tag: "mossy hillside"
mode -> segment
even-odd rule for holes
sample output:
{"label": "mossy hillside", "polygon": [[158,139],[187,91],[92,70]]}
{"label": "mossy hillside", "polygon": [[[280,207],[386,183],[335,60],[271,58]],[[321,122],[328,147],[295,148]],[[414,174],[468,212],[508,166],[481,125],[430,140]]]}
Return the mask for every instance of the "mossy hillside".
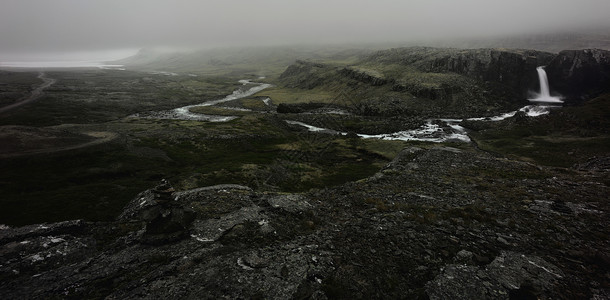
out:
{"label": "mossy hillside", "polygon": [[322,88],[307,90],[292,88],[284,88],[276,86],[257,93],[257,96],[270,97],[275,104],[288,103],[307,103],[311,102],[320,103],[332,103],[338,96],[337,92],[327,90]]}
{"label": "mossy hillside", "polygon": [[339,104],[359,114],[372,115],[398,115],[410,114],[431,117],[466,117],[488,115],[516,108],[523,105],[523,101],[513,88],[508,88],[500,82],[486,81],[479,77],[459,73],[444,69],[426,69],[416,65],[405,64],[402,60],[376,60],[369,57],[348,65],[341,65],[323,62],[299,61],[288,67],[280,77],[275,88],[260,92],[258,96],[267,96],[277,103],[303,103],[310,102]]}

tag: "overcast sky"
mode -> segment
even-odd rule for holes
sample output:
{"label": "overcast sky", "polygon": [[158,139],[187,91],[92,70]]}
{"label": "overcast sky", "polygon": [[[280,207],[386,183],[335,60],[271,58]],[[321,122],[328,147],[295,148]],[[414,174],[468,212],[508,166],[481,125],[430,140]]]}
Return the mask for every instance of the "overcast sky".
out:
{"label": "overcast sky", "polygon": [[353,0],[91,0],[0,0],[0,59],[16,58],[32,53],[49,53],[102,50],[132,49],[158,45],[179,47],[194,46],[206,46],[362,42],[397,42],[458,36],[469,37],[567,29],[594,25],[610,27],[610,0],[374,0],[367,1]]}

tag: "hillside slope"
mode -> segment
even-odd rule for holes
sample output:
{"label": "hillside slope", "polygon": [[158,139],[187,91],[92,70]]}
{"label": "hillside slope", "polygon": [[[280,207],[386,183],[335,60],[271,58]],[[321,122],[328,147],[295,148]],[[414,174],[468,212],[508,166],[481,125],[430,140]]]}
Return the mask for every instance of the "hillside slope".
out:
{"label": "hillside slope", "polygon": [[527,99],[540,89],[536,67],[546,65],[552,93],[561,94],[567,103],[576,104],[610,90],[610,64],[608,51],[594,49],[562,52],[558,55],[534,50],[492,49],[472,49],[468,50],[445,48],[412,47],[377,51],[351,64],[319,61],[298,61],[288,67],[279,78],[279,86],[274,90],[266,91],[265,95],[280,103],[311,102],[332,103],[345,106],[357,114],[386,116],[407,114],[431,117],[457,118],[487,116],[516,109],[529,103]]}
{"label": "hillside slope", "polygon": [[58,297],[97,298],[134,298],[143,296],[165,298],[365,298],[458,299],[520,297],[548,299],[605,297],[609,283],[606,275],[609,261],[607,186],[594,181],[596,171],[566,171],[497,158],[484,153],[440,147],[431,149],[406,148],[380,172],[365,180],[301,194],[255,192],[243,186],[225,185],[175,192],[166,183],[136,196],[116,221],[104,223],[67,222],[1,229],[0,289],[5,299]]}

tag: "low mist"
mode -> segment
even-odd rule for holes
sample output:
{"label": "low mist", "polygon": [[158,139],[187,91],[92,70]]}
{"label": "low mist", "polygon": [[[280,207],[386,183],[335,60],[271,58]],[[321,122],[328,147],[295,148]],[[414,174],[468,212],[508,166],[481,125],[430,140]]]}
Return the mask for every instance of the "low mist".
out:
{"label": "low mist", "polygon": [[[487,1],[481,0],[452,1],[428,0],[402,1],[288,1],[273,0],[251,1],[138,0],[128,1],[109,0],[101,1],[59,0],[54,1],[38,0],[4,0],[0,12],[0,60],[61,59],[63,53],[69,52],[73,60],[76,52],[99,51],[95,56],[105,60],[123,57],[141,47],[157,47],[192,48],[230,46],[248,46],[302,44],[375,43],[423,43],[444,39],[471,39],[565,31],[585,31],[591,28],[610,28],[610,19],[606,16],[610,8],[610,0],[596,0]],[[109,50],[118,51],[108,55]]]}

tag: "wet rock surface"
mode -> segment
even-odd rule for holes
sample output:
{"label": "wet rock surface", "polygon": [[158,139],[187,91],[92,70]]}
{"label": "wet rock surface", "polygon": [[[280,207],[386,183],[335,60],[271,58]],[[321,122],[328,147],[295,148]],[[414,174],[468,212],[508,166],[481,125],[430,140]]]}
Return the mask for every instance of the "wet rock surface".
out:
{"label": "wet rock surface", "polygon": [[595,182],[589,172],[607,172],[603,168],[575,170],[549,168],[498,158],[485,153],[446,147],[432,148],[407,148],[376,175],[360,181],[301,194],[258,192],[239,185],[223,185],[176,192],[166,183],[137,195],[115,222],[99,223],[75,221],[11,228],[4,225],[0,230],[0,293],[4,299],[41,298],[268,298],[272,299],[301,298],[325,299],[340,298],[478,299],[483,298],[512,299],[605,298],[609,291],[608,187],[602,182]]}
{"label": "wet rock surface", "polygon": [[586,49],[582,50],[569,50],[561,51],[549,64],[546,68],[551,89],[559,93],[570,103],[578,103],[584,100],[592,98],[610,90],[610,51],[598,49]]}

